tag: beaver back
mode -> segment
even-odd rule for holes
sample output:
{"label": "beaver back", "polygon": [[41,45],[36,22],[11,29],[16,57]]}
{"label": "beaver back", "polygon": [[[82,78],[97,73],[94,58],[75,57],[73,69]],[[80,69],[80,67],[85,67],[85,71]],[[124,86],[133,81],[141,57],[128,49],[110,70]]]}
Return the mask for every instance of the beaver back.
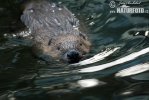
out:
{"label": "beaver back", "polygon": [[77,20],[73,14],[65,7],[61,5],[57,5],[54,3],[50,3],[49,1],[43,0],[39,0],[37,1],[33,1],[26,4],[24,11],[21,17],[21,19],[27,27],[31,30],[34,41],[35,42],[39,42],[45,44],[47,44],[49,40],[55,36],[57,36],[67,34],[78,34],[80,33],[78,29],[79,25],[79,20]]}

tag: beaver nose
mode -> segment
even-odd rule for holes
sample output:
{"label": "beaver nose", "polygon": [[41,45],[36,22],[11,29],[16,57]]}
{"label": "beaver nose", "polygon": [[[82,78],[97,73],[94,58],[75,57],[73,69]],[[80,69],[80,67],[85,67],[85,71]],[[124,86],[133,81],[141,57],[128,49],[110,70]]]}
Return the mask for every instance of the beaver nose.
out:
{"label": "beaver nose", "polygon": [[79,62],[82,57],[81,56],[79,52],[74,50],[67,52],[67,58],[69,63],[75,63]]}

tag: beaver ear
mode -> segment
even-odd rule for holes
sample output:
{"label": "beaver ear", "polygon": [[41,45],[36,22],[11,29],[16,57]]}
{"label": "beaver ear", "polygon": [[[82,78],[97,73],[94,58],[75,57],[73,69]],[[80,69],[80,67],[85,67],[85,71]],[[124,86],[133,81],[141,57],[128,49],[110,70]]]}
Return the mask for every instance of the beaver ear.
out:
{"label": "beaver ear", "polygon": [[52,45],[51,44],[52,39],[50,39],[48,43],[48,45]]}
{"label": "beaver ear", "polygon": [[87,38],[85,34],[83,33],[78,34],[84,39],[87,40]]}

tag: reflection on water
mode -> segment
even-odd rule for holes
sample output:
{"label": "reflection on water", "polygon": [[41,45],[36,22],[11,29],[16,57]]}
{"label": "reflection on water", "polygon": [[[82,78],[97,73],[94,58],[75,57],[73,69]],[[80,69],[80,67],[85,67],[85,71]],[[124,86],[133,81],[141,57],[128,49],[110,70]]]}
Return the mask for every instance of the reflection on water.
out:
{"label": "reflection on water", "polygon": [[116,75],[116,77],[121,77],[133,75],[144,72],[149,70],[149,63],[143,63],[145,64],[141,64],[133,66],[132,66],[129,68],[127,68],[118,72]]}
{"label": "reflection on water", "polygon": [[78,80],[78,82],[77,82],[82,88],[93,87],[98,85],[102,85],[105,84],[105,83],[96,79],[86,79],[84,80]]}
{"label": "reflection on water", "polygon": [[[47,64],[43,61],[33,56],[30,47],[32,42],[27,38],[32,38],[30,35],[30,30],[24,29],[24,25],[20,22],[21,9],[19,9],[20,3],[21,0],[5,0],[4,2],[0,1],[0,100],[137,100],[149,100],[149,58],[149,15],[146,13],[141,14],[125,13],[109,13],[113,9],[109,7],[110,0],[51,0],[57,3],[61,3],[69,8],[80,20],[85,25],[88,32],[89,37],[92,42],[92,48],[91,52],[87,55],[86,59],[78,63],[70,65],[57,61],[51,59],[51,62]],[[135,7],[142,7],[149,10],[149,0],[141,0],[141,4],[137,5],[128,5]],[[119,4],[119,2],[125,2],[122,0],[116,0],[115,4]],[[126,2],[135,0],[125,0]]]}
{"label": "reflection on water", "polygon": [[138,83],[128,86],[129,87],[122,89],[124,90],[121,90],[116,93],[115,94],[115,99],[122,100],[148,100],[149,99],[148,92],[149,88],[148,90],[149,86],[148,88],[148,83],[145,83],[141,82],[143,83]]}
{"label": "reflection on water", "polygon": [[[81,69],[78,71],[82,73],[87,72],[93,72],[102,70],[113,66],[127,62],[133,60],[138,57],[149,52],[149,48],[146,48],[138,52],[133,53],[129,55],[119,59],[112,62],[101,65],[88,67],[88,68]],[[146,64],[147,68],[149,68],[148,64],[147,66]],[[143,70],[143,66],[142,64],[142,68]]]}
{"label": "reflection on water", "polygon": [[108,56],[114,52],[118,49],[120,49],[118,47],[111,50],[108,50],[108,49],[98,54],[97,54],[94,56],[88,59],[81,61],[79,63],[71,64],[75,66],[80,66],[94,63],[104,59],[104,58]]}

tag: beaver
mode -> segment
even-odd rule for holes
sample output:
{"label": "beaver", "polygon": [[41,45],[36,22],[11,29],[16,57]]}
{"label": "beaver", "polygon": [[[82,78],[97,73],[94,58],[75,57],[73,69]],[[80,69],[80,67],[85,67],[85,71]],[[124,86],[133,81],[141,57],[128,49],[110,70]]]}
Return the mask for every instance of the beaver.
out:
{"label": "beaver", "polygon": [[91,44],[87,36],[84,32],[81,31],[79,21],[74,15],[74,14],[69,11],[65,6],[58,4],[45,0],[37,0],[35,1],[31,1],[25,4],[24,10],[21,16],[21,21],[26,25],[28,29],[30,29],[32,34],[33,48],[33,52],[39,57],[47,61],[52,57],[56,59],[59,59],[66,62],[71,63],[75,63],[80,61],[83,56],[84,55],[90,51],[90,48]]}

